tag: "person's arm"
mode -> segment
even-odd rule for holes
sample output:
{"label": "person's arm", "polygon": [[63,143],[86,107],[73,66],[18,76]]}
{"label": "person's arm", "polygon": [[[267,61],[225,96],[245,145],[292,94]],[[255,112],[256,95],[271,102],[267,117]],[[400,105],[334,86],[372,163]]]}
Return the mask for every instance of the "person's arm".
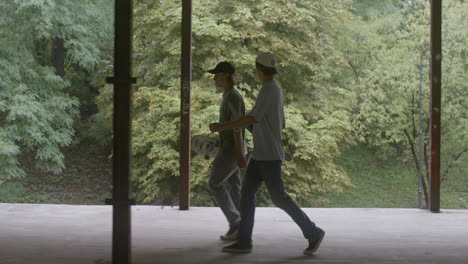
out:
{"label": "person's arm", "polygon": [[215,123],[209,125],[211,132],[217,132],[229,129],[244,128],[258,122],[261,122],[264,115],[268,109],[268,102],[269,100],[264,93],[262,88],[260,91],[255,104],[252,110],[247,115],[243,116],[236,120],[221,124]]}
{"label": "person's arm", "polygon": [[[235,146],[235,153],[237,164],[239,168],[246,168],[247,166],[247,161],[244,154],[243,149],[244,149],[242,136],[241,129],[233,129],[233,133]],[[234,116],[231,116],[231,121],[234,121]]]}
{"label": "person's arm", "polygon": [[235,129],[244,128],[248,126],[257,122],[252,116],[243,116],[239,118],[239,119],[228,122],[222,124],[218,123],[213,123],[209,125],[211,132],[218,132],[231,129]]}
{"label": "person's arm", "polygon": [[286,127],[284,108],[284,98],[282,92],[281,94],[282,107],[281,111],[282,125],[282,129],[285,129]]}
{"label": "person's arm", "polygon": [[282,112],[282,129],[285,129],[286,127],[285,121],[284,112]]}

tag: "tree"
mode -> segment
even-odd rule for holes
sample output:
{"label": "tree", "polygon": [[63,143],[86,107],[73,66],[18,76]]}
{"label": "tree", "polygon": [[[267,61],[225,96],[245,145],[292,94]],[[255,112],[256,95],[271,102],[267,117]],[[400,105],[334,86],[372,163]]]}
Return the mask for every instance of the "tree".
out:
{"label": "tree", "polygon": [[[208,124],[217,120],[220,95],[215,92],[211,77],[206,71],[220,61],[227,60],[233,63],[236,68],[239,89],[245,97],[247,108],[251,108],[260,86],[254,74],[254,64],[256,53],[260,50],[272,51],[280,62],[278,78],[284,89],[287,104],[286,111],[287,127],[283,134],[286,148],[294,157],[294,161],[285,164],[285,181],[292,196],[308,205],[318,203],[321,194],[331,191],[338,191],[350,186],[346,172],[334,163],[334,159],[339,155],[342,145],[348,143],[352,129],[350,125],[347,102],[351,100],[351,93],[335,84],[331,76],[345,64],[340,53],[333,48],[332,34],[337,27],[349,19],[350,1],[212,1],[205,0],[193,2],[193,75],[192,134],[209,135]],[[137,1],[135,5],[135,75],[139,79],[134,94],[133,123],[133,180],[138,201],[149,202],[158,197],[168,197],[176,199],[178,180],[180,85],[180,47],[181,1],[159,1],[155,2]],[[206,188],[210,162],[199,156],[192,156],[192,198],[195,204],[205,204],[211,201]],[[108,110],[104,116],[111,116],[110,87],[105,87],[99,99],[101,108]]]}
{"label": "tree", "polygon": [[19,164],[18,157],[21,153],[34,152],[37,168],[58,174],[64,167],[61,148],[72,143],[74,131],[74,122],[78,115],[79,101],[70,94],[71,84],[74,80],[67,77],[67,71],[72,67],[90,70],[100,61],[101,53],[98,45],[108,34],[111,24],[103,8],[107,1],[23,0],[13,0],[0,2],[0,12],[2,16],[0,23],[0,160],[0,182],[8,179],[25,175]]}
{"label": "tree", "polygon": [[[356,21],[354,25],[355,29],[351,35],[352,45],[347,45],[350,64],[355,75],[353,85],[358,101],[353,122],[362,141],[391,156],[398,156],[400,162],[412,161],[418,171],[418,115],[419,71],[421,66],[425,64],[422,108],[424,112],[424,158],[426,181],[428,176],[428,164],[429,85],[428,81],[427,52],[429,41],[429,1],[403,1],[400,8],[376,17],[365,17],[366,21]],[[463,113],[464,98],[468,95],[464,78],[466,71],[466,34],[462,34],[462,28],[467,22],[463,12],[467,7],[466,3],[454,0],[444,2],[443,45],[443,89],[442,171],[446,178],[452,167],[461,162],[467,150],[465,134],[467,127],[466,117]],[[424,194],[427,200],[427,182],[423,181]]]}

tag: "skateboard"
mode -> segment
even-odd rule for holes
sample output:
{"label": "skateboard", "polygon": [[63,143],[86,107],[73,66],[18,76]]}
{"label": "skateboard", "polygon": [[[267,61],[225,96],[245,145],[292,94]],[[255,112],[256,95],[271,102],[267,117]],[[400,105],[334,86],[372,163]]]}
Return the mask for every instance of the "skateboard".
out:
{"label": "skateboard", "polygon": [[[219,142],[217,139],[207,136],[200,135],[196,135],[191,137],[191,146],[193,151],[200,155],[207,157],[214,158],[218,154],[219,150]],[[289,153],[285,152],[285,161],[291,161],[292,157]],[[252,152],[252,148],[248,148],[247,160],[249,160]]]}
{"label": "skateboard", "polygon": [[202,156],[214,158],[218,154],[219,150],[219,142],[217,139],[207,136],[200,135],[196,135],[191,137],[191,144],[192,150],[198,154],[202,155]]}

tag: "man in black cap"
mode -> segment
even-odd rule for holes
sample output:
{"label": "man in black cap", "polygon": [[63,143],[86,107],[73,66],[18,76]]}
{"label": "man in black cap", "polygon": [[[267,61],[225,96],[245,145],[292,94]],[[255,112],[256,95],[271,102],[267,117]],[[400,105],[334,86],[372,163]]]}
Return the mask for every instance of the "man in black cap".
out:
{"label": "man in black cap", "polygon": [[[241,186],[240,168],[244,168],[248,165],[245,157],[246,151],[246,147],[244,139],[244,129],[232,129],[219,132],[220,144],[220,150],[212,164],[211,174],[209,180],[209,188],[217,203],[228,220],[230,228],[226,234],[221,236],[220,239],[226,241],[236,241],[240,222],[240,198]],[[223,98],[220,107],[220,111],[219,122],[222,123],[233,120],[245,115],[245,107],[243,99],[241,95],[235,87],[234,75],[235,71],[233,65],[225,61],[216,65],[216,67],[208,72],[214,75],[215,87],[223,90]]]}

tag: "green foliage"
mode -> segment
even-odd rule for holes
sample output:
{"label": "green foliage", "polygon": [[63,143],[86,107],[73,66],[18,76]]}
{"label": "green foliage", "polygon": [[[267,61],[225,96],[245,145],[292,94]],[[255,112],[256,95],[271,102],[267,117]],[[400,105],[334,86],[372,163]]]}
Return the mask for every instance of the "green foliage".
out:
{"label": "green foliage", "polygon": [[467,104],[468,92],[468,84],[466,80],[468,68],[468,54],[466,45],[468,38],[466,31],[468,24],[468,2],[456,1],[452,0],[445,3],[443,17],[443,39],[442,86],[442,150],[442,179],[443,181],[449,178],[464,175],[464,170],[468,161],[468,140],[467,136],[468,126]]}
{"label": "green foliage", "polygon": [[353,8],[355,8],[356,14],[366,20],[369,19],[374,19],[378,17],[383,17],[387,16],[391,14],[399,13],[403,1],[397,0],[378,1],[368,0],[353,0]]}
{"label": "green foliage", "polygon": [[96,7],[103,11],[104,1],[24,0],[19,1],[4,1],[0,3],[0,12],[2,16],[0,23],[0,176],[0,182],[10,178],[25,176],[24,172],[20,167],[17,158],[22,152],[35,152],[36,166],[46,171],[58,173],[64,168],[62,149],[60,148],[71,144],[74,133],[74,122],[78,116],[79,103],[69,92],[74,79],[61,78],[55,74],[55,70],[52,66],[51,51],[51,43],[54,38],[64,38],[66,53],[65,66],[69,67],[76,66],[90,70],[99,63],[100,52],[98,44],[107,30],[101,31],[103,22]]}
{"label": "green foliage", "polygon": [[[390,156],[397,154],[401,161],[412,160],[416,165],[418,161],[417,153],[419,102],[419,66],[423,64],[422,83],[423,90],[422,97],[424,144],[425,149],[424,164],[428,167],[428,153],[429,91],[428,47],[429,43],[429,2],[421,0],[408,2],[401,6],[399,12],[389,12],[383,15],[369,18],[364,23],[358,19],[344,30],[352,29],[346,43],[341,43],[342,50],[346,52],[351,67],[344,76],[353,77],[350,86],[356,92],[357,102],[353,123],[357,130],[359,139],[371,146],[377,147],[380,153]],[[460,1],[444,1],[443,67],[442,130],[442,171],[446,178],[466,157],[467,147],[466,132],[468,128],[465,108],[468,91],[465,77],[467,68],[466,49],[467,35],[462,32],[467,25],[466,14],[468,4]]]}
{"label": "green foliage", "polygon": [[25,202],[25,195],[27,195],[27,190],[22,184],[18,183],[14,183],[6,182],[8,183],[1,184],[0,187],[0,202],[3,203],[18,203]]}
{"label": "green foliage", "polygon": [[[260,85],[255,75],[254,64],[256,53],[260,50],[268,50],[274,53],[280,62],[278,80],[282,85],[287,101],[287,128],[284,135],[287,150],[293,154],[294,161],[285,165],[285,176],[290,194],[300,201],[309,203],[314,194],[319,195],[329,191],[340,190],[349,184],[346,173],[332,161],[339,155],[342,144],[347,144],[352,130],[349,119],[350,104],[342,103],[352,101],[352,94],[336,85],[332,78],[344,64],[341,54],[333,48],[334,41],[330,35],[336,28],[350,18],[351,1],[259,1],[237,2],[205,0],[194,2],[193,13],[193,52],[192,133],[209,135],[208,124],[218,119],[218,108],[221,97],[215,91],[210,75],[205,72],[222,60],[229,60],[236,66],[238,88],[244,95],[248,110],[252,107]],[[135,6],[135,74],[139,79],[134,94],[133,125],[133,178],[138,200],[148,202],[158,197],[165,196],[176,198],[179,169],[180,53],[181,1],[164,1],[154,2],[136,1]],[[192,157],[192,193],[200,200],[209,201],[206,184],[211,162],[197,156]],[[99,100],[100,109],[107,109],[103,115],[109,117],[112,110],[110,99],[110,87],[105,87]]]}
{"label": "green foliage", "polygon": [[[206,71],[224,59],[236,65],[238,88],[245,97],[247,110],[252,107],[260,85],[254,72],[254,59],[258,51],[272,51],[280,62],[278,79],[285,93],[287,126],[282,135],[286,148],[294,157],[293,162],[284,162],[284,176],[287,190],[296,200],[306,205],[384,207],[414,207],[416,203],[416,171],[408,166],[417,162],[419,65],[423,63],[423,98],[425,163],[427,167],[429,88],[428,82],[429,2],[425,0],[403,1],[339,0],[310,1],[294,0],[244,1],[198,0],[193,5],[193,57],[192,134],[212,135],[206,126],[217,119],[221,97]],[[0,202],[64,202],[99,203],[109,196],[109,179],[93,181],[93,176],[111,173],[107,159],[96,159],[103,147],[110,148],[113,111],[111,86],[104,86],[104,77],[112,73],[112,0],[11,0],[0,2],[0,179]],[[135,5],[134,30],[134,75],[139,78],[133,94],[133,190],[138,202],[176,204],[179,179],[180,52],[181,0],[137,1]],[[442,206],[446,208],[466,208],[467,190],[464,164],[468,163],[466,134],[468,123],[466,114],[467,82],[466,33],[468,6],[467,1],[447,0],[443,2],[442,159]],[[210,162],[192,152],[192,205],[213,205],[207,186]],[[65,78],[58,77],[52,65],[52,45],[55,38],[63,39],[65,47]],[[70,169],[65,171],[63,148],[80,141],[87,150],[70,159]],[[42,168],[43,175],[22,179],[20,184],[15,178],[36,174],[29,164]],[[259,192],[259,205],[271,205],[264,189]],[[357,141],[367,146],[341,153]],[[252,146],[251,136],[247,132],[248,142]],[[107,191],[96,195],[101,188]],[[82,122],[75,124],[80,115]]]}

